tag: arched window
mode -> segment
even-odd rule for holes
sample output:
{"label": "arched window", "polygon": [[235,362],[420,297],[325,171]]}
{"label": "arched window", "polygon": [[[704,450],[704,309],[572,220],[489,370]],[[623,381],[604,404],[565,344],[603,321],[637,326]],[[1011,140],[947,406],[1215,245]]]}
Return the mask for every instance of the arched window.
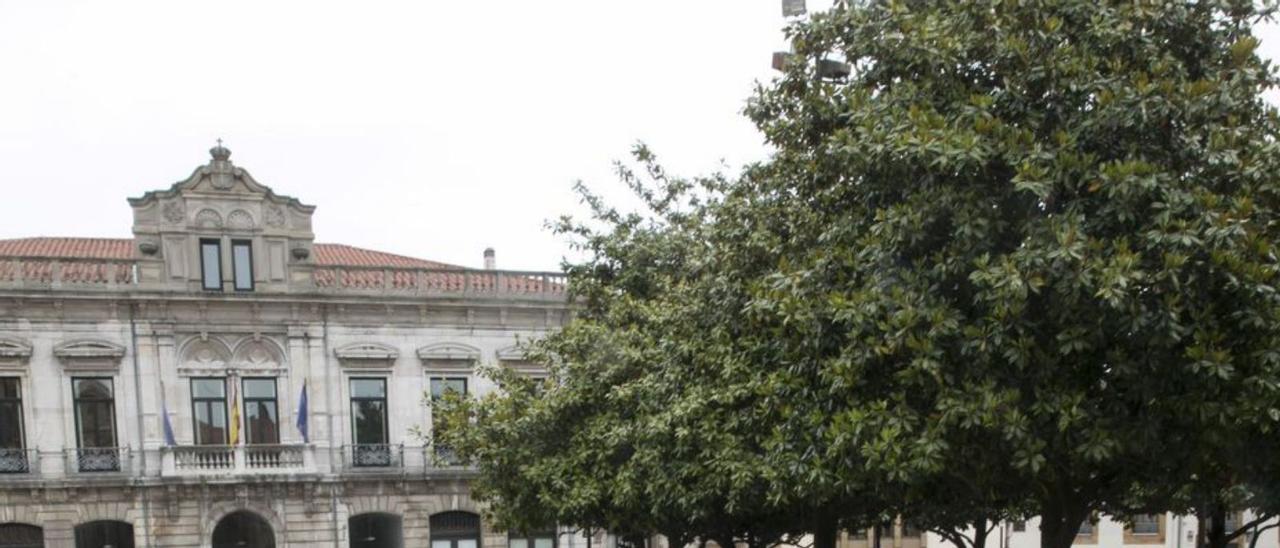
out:
{"label": "arched window", "polygon": [[370,513],[354,516],[349,519],[349,548],[403,548],[402,518],[396,515],[383,513]]}
{"label": "arched window", "polygon": [[253,512],[245,511],[237,511],[224,516],[215,526],[212,536],[212,548],[275,548],[275,543],[274,531],[268,522]]}
{"label": "arched window", "polygon": [[135,548],[133,526],[127,522],[107,520],[98,520],[84,523],[76,526],[74,532],[76,548]]}
{"label": "arched window", "polygon": [[468,512],[455,511],[436,514],[431,516],[429,522],[430,528],[431,548],[478,548],[480,537],[480,520],[478,515]]}
{"label": "arched window", "polygon": [[0,524],[0,548],[43,548],[43,531],[39,526],[17,523]]}

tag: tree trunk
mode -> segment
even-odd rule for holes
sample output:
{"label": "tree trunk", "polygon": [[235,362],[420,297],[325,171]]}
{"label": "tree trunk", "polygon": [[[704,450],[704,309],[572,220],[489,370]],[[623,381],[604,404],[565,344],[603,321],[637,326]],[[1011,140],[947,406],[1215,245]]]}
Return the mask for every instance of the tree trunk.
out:
{"label": "tree trunk", "polygon": [[1061,501],[1054,501],[1054,503],[1041,505],[1044,509],[1041,515],[1041,548],[1070,548],[1076,541],[1076,537],[1083,521],[1089,517],[1089,508],[1083,504],[1064,505]]}
{"label": "tree trunk", "polygon": [[978,519],[973,525],[974,531],[972,539],[972,544],[973,548],[985,548],[987,539],[991,530],[988,519]]}
{"label": "tree trunk", "polygon": [[822,516],[815,520],[813,535],[814,535],[814,548],[836,548],[838,533],[838,525],[837,520],[828,516]]}
{"label": "tree trunk", "polygon": [[1225,527],[1226,523],[1226,510],[1224,506],[1215,504],[1209,516],[1209,525],[1207,533],[1207,544],[1208,548],[1226,548],[1227,544]]}

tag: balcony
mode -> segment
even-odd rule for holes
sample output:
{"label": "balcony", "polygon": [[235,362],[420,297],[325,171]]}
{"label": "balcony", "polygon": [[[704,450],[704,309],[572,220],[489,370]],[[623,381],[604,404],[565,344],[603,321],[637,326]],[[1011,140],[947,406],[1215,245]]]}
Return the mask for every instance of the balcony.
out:
{"label": "balcony", "polygon": [[64,450],[64,454],[68,475],[80,475],[95,474],[99,475],[126,474],[131,473],[133,451],[128,447],[91,447],[87,448],[73,448]]}
{"label": "balcony", "polygon": [[403,473],[405,468],[403,444],[358,444],[341,446],[339,460],[342,471],[354,473]]}
{"label": "balcony", "polygon": [[207,446],[180,446],[163,448],[161,454],[161,475],[168,477],[195,477],[263,475],[311,473],[316,471],[313,448],[309,445],[266,445],[226,446],[211,445]]}
{"label": "balcony", "polygon": [[0,448],[0,474],[30,474],[39,472],[39,456],[35,449],[9,448]]}

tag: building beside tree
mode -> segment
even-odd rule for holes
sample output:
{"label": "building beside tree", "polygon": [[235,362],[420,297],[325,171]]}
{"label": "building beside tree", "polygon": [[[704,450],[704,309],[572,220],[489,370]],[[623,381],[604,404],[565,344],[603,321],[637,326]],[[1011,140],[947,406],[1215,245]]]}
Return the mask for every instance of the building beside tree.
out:
{"label": "building beside tree", "polygon": [[[219,144],[208,163],[171,187],[128,200],[135,220],[131,239],[41,237],[0,240],[0,546],[111,547],[309,546],[474,548],[508,545],[508,534],[487,528],[468,492],[468,468],[451,463],[446,451],[427,447],[419,430],[431,428],[430,393],[492,391],[493,385],[472,373],[477,364],[504,365],[537,376],[540,370],[523,359],[517,339],[535,338],[567,321],[565,282],[559,273],[498,271],[492,251],[486,249],[484,269],[463,267],[338,244],[315,243],[312,228],[314,206],[277,194],[230,161],[230,151]],[[521,538],[522,546],[546,548],[547,538]]]}

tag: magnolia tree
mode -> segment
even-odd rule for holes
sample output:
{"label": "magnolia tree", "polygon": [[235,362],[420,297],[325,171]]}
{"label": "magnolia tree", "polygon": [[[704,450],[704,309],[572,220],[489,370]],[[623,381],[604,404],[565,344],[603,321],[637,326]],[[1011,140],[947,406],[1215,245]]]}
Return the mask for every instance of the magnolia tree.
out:
{"label": "magnolia tree", "polygon": [[[647,210],[623,214],[585,193],[594,218],[557,224],[587,257],[567,266],[577,312],[572,323],[530,348],[549,367],[550,380],[538,386],[497,371],[505,391],[479,401],[444,401],[440,439],[477,464],[476,491],[500,526],[517,529],[560,523],[666,536],[678,544],[695,539],[766,546],[808,531],[820,548],[833,546],[838,529],[864,527],[900,515],[964,548],[981,547],[994,522],[1039,515],[1044,548],[1067,548],[1094,511],[1127,517],[1170,510],[1220,516],[1241,504],[1274,510],[1280,391],[1280,307],[1275,246],[1280,166],[1276,113],[1260,97],[1275,79],[1257,53],[1251,25],[1271,9],[1248,2],[1155,3],[1082,0],[936,2],[904,1],[845,2],[787,28],[794,48],[784,76],[757,91],[747,112],[774,150],[770,158],[732,177],[668,178],[643,147],[636,152],[644,172],[620,171]],[[1205,542],[1218,547],[1240,535],[1209,526]],[[849,64],[849,75],[829,69],[833,60]]]}

